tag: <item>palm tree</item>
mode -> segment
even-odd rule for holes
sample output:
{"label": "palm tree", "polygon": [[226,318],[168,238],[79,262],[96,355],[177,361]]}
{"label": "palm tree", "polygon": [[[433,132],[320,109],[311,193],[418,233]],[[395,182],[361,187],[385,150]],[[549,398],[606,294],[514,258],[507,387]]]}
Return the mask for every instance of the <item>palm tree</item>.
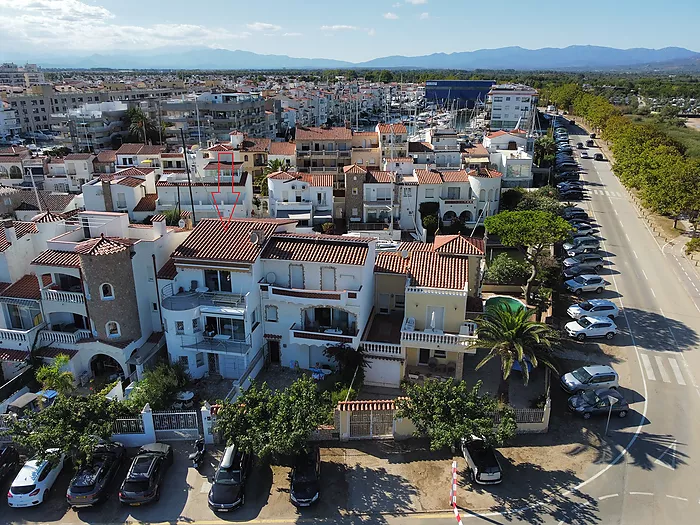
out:
{"label": "palm tree", "polygon": [[556,142],[550,136],[542,136],[535,141],[534,148],[534,162],[541,167],[543,160],[552,160],[557,152]]}
{"label": "palm tree", "polygon": [[556,340],[556,333],[545,324],[530,320],[532,311],[524,307],[514,310],[507,304],[501,304],[497,306],[488,308],[477,324],[477,335],[479,344],[489,348],[489,352],[475,368],[479,369],[494,358],[500,359],[502,375],[498,390],[499,399],[508,402],[509,385],[510,373],[515,362],[519,362],[525,385],[529,380],[529,373],[528,362],[535,368],[541,363],[556,372],[556,368],[551,359],[551,352],[553,344]]}
{"label": "palm tree", "polygon": [[42,390],[54,390],[60,394],[65,395],[74,389],[74,378],[71,372],[62,370],[70,363],[70,358],[64,354],[60,354],[54,358],[52,365],[42,365],[36,373],[36,379],[42,386]]}
{"label": "palm tree", "polygon": [[129,124],[129,132],[130,134],[143,140],[145,145],[147,142],[147,136],[153,132],[155,128],[154,128],[153,124],[147,114],[139,107],[132,107],[127,112],[127,117]]}
{"label": "palm tree", "polygon": [[267,176],[273,173],[282,171],[283,172],[288,172],[291,167],[279,159],[272,159],[274,160],[269,160],[267,165],[263,171],[262,175],[255,176],[255,184],[259,186],[261,195],[266,196],[268,195],[268,189],[266,180]]}

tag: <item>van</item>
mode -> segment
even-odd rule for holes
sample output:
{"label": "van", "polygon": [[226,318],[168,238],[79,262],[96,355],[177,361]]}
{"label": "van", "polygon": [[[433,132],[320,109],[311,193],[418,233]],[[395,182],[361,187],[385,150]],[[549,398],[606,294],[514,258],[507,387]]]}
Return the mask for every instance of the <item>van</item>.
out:
{"label": "van", "polygon": [[571,394],[591,390],[606,389],[610,388],[616,390],[619,386],[619,376],[612,367],[605,365],[597,365],[593,366],[585,366],[568,373],[562,375],[560,381],[560,385],[562,389]]}

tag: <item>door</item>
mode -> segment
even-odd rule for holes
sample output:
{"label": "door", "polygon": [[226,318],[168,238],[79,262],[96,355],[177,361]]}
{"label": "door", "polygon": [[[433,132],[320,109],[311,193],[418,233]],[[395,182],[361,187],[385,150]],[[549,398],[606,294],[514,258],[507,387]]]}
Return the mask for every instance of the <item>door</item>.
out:
{"label": "door", "polygon": [[388,294],[379,294],[379,312],[384,314],[388,314],[389,313],[390,305],[390,295]]}
{"label": "door", "polygon": [[329,267],[321,267],[321,290],[336,290],[335,281],[335,268]]}
{"label": "door", "polygon": [[439,307],[429,306],[426,310],[426,330],[430,329],[438,331],[442,331],[444,322],[444,307]]}
{"label": "door", "polygon": [[291,288],[304,289],[304,283],[303,266],[299,265],[290,265],[290,284]]}
{"label": "door", "polygon": [[214,353],[208,353],[208,369],[210,374],[217,374],[219,373],[219,369],[218,354]]}
{"label": "door", "polygon": [[270,354],[270,359],[271,363],[280,363],[280,348],[279,341],[269,341],[268,346]]}
{"label": "door", "polygon": [[418,363],[421,364],[428,364],[430,357],[430,349],[420,348],[419,351],[419,356]]}

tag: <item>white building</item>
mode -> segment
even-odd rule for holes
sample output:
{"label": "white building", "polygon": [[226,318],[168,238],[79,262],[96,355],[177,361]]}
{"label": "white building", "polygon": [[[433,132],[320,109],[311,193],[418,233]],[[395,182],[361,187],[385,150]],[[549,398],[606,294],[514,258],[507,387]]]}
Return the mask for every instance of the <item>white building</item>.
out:
{"label": "white building", "polygon": [[510,131],[498,131],[487,134],[483,139],[483,146],[487,149],[491,167],[503,174],[503,188],[520,187],[531,187],[533,178],[532,173],[532,164],[533,158],[531,153],[533,145],[532,139],[522,130],[514,130]]}
{"label": "white building", "polygon": [[315,173],[279,172],[271,173],[267,178],[269,211],[271,217],[281,219],[293,219],[298,221],[298,227],[306,228],[332,221],[333,201],[333,184],[336,173]]}
{"label": "white building", "polygon": [[528,129],[537,109],[538,93],[536,89],[522,84],[504,84],[493,86],[488,94],[487,102],[490,106],[490,130],[495,131],[499,130]]}
{"label": "white building", "polygon": [[106,175],[91,180],[82,186],[83,197],[85,209],[89,211],[118,212],[127,213],[131,221],[141,221],[144,217],[138,213],[137,207],[147,196],[155,194],[155,168],[129,168],[119,170],[114,174]]}
{"label": "white building", "polygon": [[8,103],[0,101],[0,141],[5,140],[10,140],[17,137],[20,133],[21,127],[19,119],[16,110],[12,109]]}

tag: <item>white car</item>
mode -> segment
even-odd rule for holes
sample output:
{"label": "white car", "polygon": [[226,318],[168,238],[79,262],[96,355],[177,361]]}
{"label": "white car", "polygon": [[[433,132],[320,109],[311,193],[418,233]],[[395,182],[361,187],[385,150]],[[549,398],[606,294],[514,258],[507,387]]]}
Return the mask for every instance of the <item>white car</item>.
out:
{"label": "white car", "polygon": [[585,275],[580,275],[572,279],[565,281],[564,285],[569,291],[579,295],[583,292],[595,291],[597,293],[602,293],[605,289],[608,283],[600,276],[592,274],[583,274]]}
{"label": "white car", "polygon": [[583,151],[580,153],[580,157],[583,159],[589,159],[590,157],[587,151]]}
{"label": "white car", "polygon": [[570,322],[565,325],[565,329],[569,336],[581,341],[591,337],[605,337],[610,340],[617,334],[617,328],[614,322],[610,319],[590,317],[583,317],[575,321]]}
{"label": "white car", "polygon": [[46,451],[49,458],[42,460],[35,458],[30,460],[25,463],[15,478],[7,494],[7,499],[9,507],[29,507],[41,504],[64,466],[65,454],[58,455],[59,449],[50,449]]}
{"label": "white car", "polygon": [[604,299],[591,299],[591,300],[572,305],[567,310],[567,314],[574,319],[579,319],[583,317],[606,317],[612,319],[614,319],[619,313],[618,307],[611,301]]}

